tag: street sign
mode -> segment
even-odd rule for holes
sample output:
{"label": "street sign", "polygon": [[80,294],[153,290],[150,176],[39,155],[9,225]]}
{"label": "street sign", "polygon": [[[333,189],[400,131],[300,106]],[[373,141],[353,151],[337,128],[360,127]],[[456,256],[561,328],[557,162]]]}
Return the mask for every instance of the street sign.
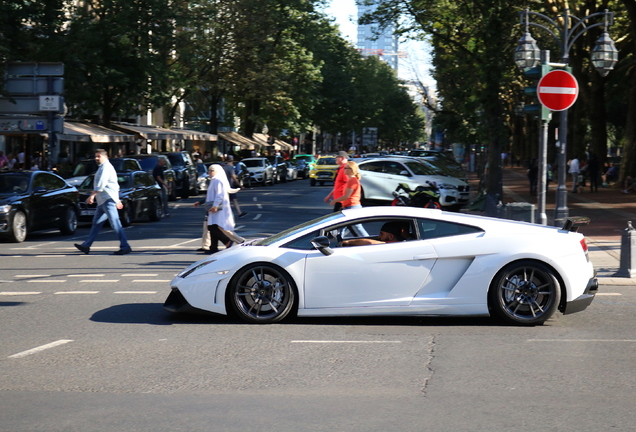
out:
{"label": "street sign", "polygon": [[537,95],[539,100],[544,106],[552,111],[562,111],[566,110],[572,106],[578,97],[579,89],[578,84],[574,76],[570,73],[564,70],[553,70],[542,77],[538,83],[537,88]]}
{"label": "street sign", "polygon": [[40,102],[40,96],[34,96],[32,97],[14,97],[12,101],[8,98],[0,98],[0,114],[37,114],[43,111],[50,111],[63,112],[63,98],[56,96],[47,96],[51,98],[45,106],[51,109],[42,109],[42,106]]}
{"label": "street sign", "polygon": [[43,96],[39,96],[40,111],[49,111],[58,112],[60,107],[60,97],[53,95],[47,95]]}

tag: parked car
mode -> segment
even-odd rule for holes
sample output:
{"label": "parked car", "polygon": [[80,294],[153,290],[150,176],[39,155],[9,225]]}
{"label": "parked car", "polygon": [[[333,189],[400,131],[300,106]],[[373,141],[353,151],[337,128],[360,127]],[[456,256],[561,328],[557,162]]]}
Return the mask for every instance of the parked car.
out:
{"label": "parked car", "polygon": [[439,202],[442,208],[456,210],[468,203],[470,194],[468,183],[463,180],[441,174],[439,170],[427,163],[416,158],[394,157],[385,157],[378,159],[365,160],[358,165],[362,175],[360,182],[362,189],[363,200],[393,201],[393,193],[402,182],[412,190],[416,190],[418,186],[427,186],[434,183],[439,190],[440,195]]}
{"label": "parked car", "polygon": [[0,238],[7,239],[12,242],[23,242],[29,233],[33,231],[48,229],[59,229],[61,233],[67,235],[74,234],[76,230],[78,217],[78,190],[56,174],[43,171],[9,171],[0,173]]}
{"label": "parked car", "polygon": [[241,161],[237,162],[234,162],[235,171],[240,187],[251,188],[252,186],[252,178],[250,172],[245,164]]}
{"label": "parked car", "polygon": [[[73,176],[65,180],[73,186],[78,186],[91,174],[95,173],[99,167],[94,159],[87,159],[85,160],[81,160],[76,166],[73,172]],[[137,160],[132,158],[109,158],[109,160],[117,172],[126,172],[138,170],[141,170],[141,166]]]}
{"label": "parked car", "polygon": [[263,185],[269,184],[271,185],[275,184],[275,171],[267,158],[263,157],[257,157],[255,158],[246,158],[242,160],[250,174],[252,183],[260,183]]}
{"label": "parked car", "polygon": [[289,181],[297,180],[298,176],[298,170],[296,164],[290,161],[286,161],[285,163],[287,167],[287,172],[286,176]]}
{"label": "parked car", "polygon": [[[160,220],[163,215],[163,208],[161,187],[157,183],[150,173],[143,171],[132,171],[134,172],[117,173],[117,177],[120,189],[119,193],[119,197],[124,207],[119,210],[119,216],[122,226],[127,227],[134,221],[145,218],[154,221]],[[94,175],[90,175],[79,187],[80,198],[79,201],[79,220],[82,222],[91,222],[94,216],[97,206],[96,202],[90,205],[85,202],[87,197],[93,192],[94,179]]]}
{"label": "parked car", "polygon": [[202,193],[207,191],[209,182],[208,168],[208,164],[202,163],[197,163],[196,166],[198,178],[197,176],[197,192]]}
{"label": "parked car", "polygon": [[277,156],[268,156],[267,158],[275,171],[275,183],[284,182],[288,181],[287,174],[287,165],[284,158],[281,156],[275,155]]}
{"label": "parked car", "polygon": [[142,169],[152,175],[153,170],[158,164],[159,157],[163,159],[167,162],[164,166],[164,175],[167,186],[167,192],[169,200],[173,201],[177,199],[177,195],[176,176],[169,159],[166,155],[156,154],[143,154],[131,156],[138,161]]}
{"label": "parked car", "polygon": [[187,198],[191,195],[197,195],[197,180],[198,176],[196,167],[189,152],[185,151],[180,151],[178,152],[171,152],[161,153],[167,156],[175,173],[175,179],[178,197]]}
{"label": "parked car", "polygon": [[292,164],[296,167],[297,173],[299,178],[305,179],[309,177],[309,174],[310,170],[309,165],[305,160],[301,159],[295,159],[288,162]]}
{"label": "parked car", "polygon": [[315,186],[317,182],[321,186],[325,183],[330,182],[334,182],[337,171],[339,167],[336,163],[336,156],[321,156],[316,162],[313,169],[309,173],[310,182],[310,186]]}
{"label": "parked car", "polygon": [[309,166],[309,170],[313,169],[314,166],[317,159],[311,154],[298,154],[293,157],[293,160],[297,161],[301,160],[305,161],[308,165]]}
{"label": "parked car", "polygon": [[[206,311],[222,315],[231,314],[249,323],[274,323],[290,316],[491,316],[512,325],[541,325],[558,311],[566,315],[584,310],[593,300],[598,289],[598,284],[583,234],[575,232],[580,221],[570,221],[570,229],[422,208],[379,206],[331,213],[264,239],[258,239],[218,252],[213,259],[205,258],[185,268],[170,283],[171,290],[163,306],[171,312]],[[397,242],[344,247],[341,240],[368,239],[377,237],[387,222],[399,229]]]}

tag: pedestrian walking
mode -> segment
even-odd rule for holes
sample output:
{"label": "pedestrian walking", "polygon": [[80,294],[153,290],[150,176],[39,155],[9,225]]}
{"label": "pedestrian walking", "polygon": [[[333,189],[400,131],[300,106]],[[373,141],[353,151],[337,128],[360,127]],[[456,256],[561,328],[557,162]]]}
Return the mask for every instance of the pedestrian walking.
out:
{"label": "pedestrian walking", "polygon": [[158,157],[158,162],[153,171],[153,176],[157,183],[161,187],[162,193],[162,200],[163,204],[164,216],[169,217],[168,196],[168,188],[167,184],[165,180],[165,168],[166,162],[164,158]]}
{"label": "pedestrian walking", "polygon": [[106,150],[102,149],[98,149],[95,153],[95,160],[99,167],[94,177],[94,181],[93,190],[86,200],[87,204],[91,205],[96,202],[97,206],[88,238],[81,244],[73,244],[77,249],[86,254],[90,254],[90,248],[103,226],[106,220],[108,220],[112,228],[119,237],[120,245],[120,249],[114,252],[115,255],[123,255],[128,254],[132,251],[120,221],[118,211],[124,207],[119,198],[119,186],[116,172],[109,160]]}
{"label": "pedestrian walking", "polygon": [[[324,202],[328,203],[334,200],[338,200],[345,192],[345,188],[349,177],[344,173],[344,167],[348,160],[348,154],[344,151],[339,151],[336,157],[336,164],[339,165],[334,180],[334,186],[331,192],[324,198]],[[336,212],[341,210],[343,204],[339,201],[336,201],[334,205],[333,211]]]}
{"label": "pedestrian walking", "polygon": [[[223,167],[231,187],[240,190],[240,186],[236,175],[236,171],[233,163],[234,159],[232,155],[228,155],[226,158],[226,163]],[[230,192],[229,194],[230,204],[235,208],[238,218],[242,218],[248,214],[241,211],[240,205],[237,198],[237,194],[235,191],[234,193]]]}
{"label": "pedestrian walking", "polygon": [[337,203],[341,203],[342,209],[362,208],[361,201],[361,188],[360,181],[361,175],[358,169],[357,163],[352,161],[347,161],[343,166],[343,170],[347,178],[343,195],[338,198],[332,200],[329,205],[334,205]]}
{"label": "pedestrian walking", "polygon": [[568,162],[569,168],[569,172],[571,175],[573,183],[572,189],[572,193],[577,193],[578,189],[580,169],[580,163],[578,157],[574,156],[575,157]]}
{"label": "pedestrian walking", "polygon": [[230,186],[224,170],[222,166],[218,164],[214,164],[209,167],[208,172],[210,177],[210,181],[204,205],[208,213],[207,221],[208,229],[210,236],[210,246],[209,253],[212,254],[218,252],[218,242],[220,241],[227,247],[232,246],[232,241],[226,232],[233,232],[235,224],[233,215],[230,206],[229,198]]}

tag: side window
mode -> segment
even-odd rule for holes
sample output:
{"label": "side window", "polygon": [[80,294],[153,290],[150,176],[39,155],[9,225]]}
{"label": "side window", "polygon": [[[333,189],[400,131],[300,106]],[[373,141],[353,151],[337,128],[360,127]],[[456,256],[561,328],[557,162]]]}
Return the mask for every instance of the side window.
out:
{"label": "side window", "polygon": [[286,244],[282,247],[293,249],[310,250],[314,249],[312,243],[311,245],[311,240],[320,235],[320,231],[316,231],[309,234],[305,235]]}
{"label": "side window", "polygon": [[380,174],[383,170],[383,162],[369,162],[371,163],[366,163],[359,166],[360,170],[374,172],[380,172]]}
{"label": "side window", "polygon": [[42,187],[48,190],[57,190],[66,187],[66,183],[61,179],[53,175],[46,173],[39,173],[35,175],[33,183],[33,188]]}
{"label": "side window", "polygon": [[405,167],[401,164],[397,162],[387,162],[385,166],[386,173],[393,175],[405,175],[401,173],[404,171],[408,172]]}
{"label": "side window", "polygon": [[472,226],[437,220],[419,219],[418,222],[419,237],[422,239],[430,239],[437,238],[482,232],[481,229]]}

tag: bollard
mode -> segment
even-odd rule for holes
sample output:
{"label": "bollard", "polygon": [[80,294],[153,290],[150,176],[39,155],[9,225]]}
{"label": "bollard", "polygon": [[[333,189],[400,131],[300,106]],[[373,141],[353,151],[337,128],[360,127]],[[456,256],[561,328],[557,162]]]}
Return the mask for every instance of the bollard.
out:
{"label": "bollard", "polygon": [[631,221],[628,221],[628,226],[623,232],[621,238],[620,268],[615,275],[617,277],[626,277],[631,278],[636,276],[636,255],[634,252],[636,249],[636,231],[633,227]]}

